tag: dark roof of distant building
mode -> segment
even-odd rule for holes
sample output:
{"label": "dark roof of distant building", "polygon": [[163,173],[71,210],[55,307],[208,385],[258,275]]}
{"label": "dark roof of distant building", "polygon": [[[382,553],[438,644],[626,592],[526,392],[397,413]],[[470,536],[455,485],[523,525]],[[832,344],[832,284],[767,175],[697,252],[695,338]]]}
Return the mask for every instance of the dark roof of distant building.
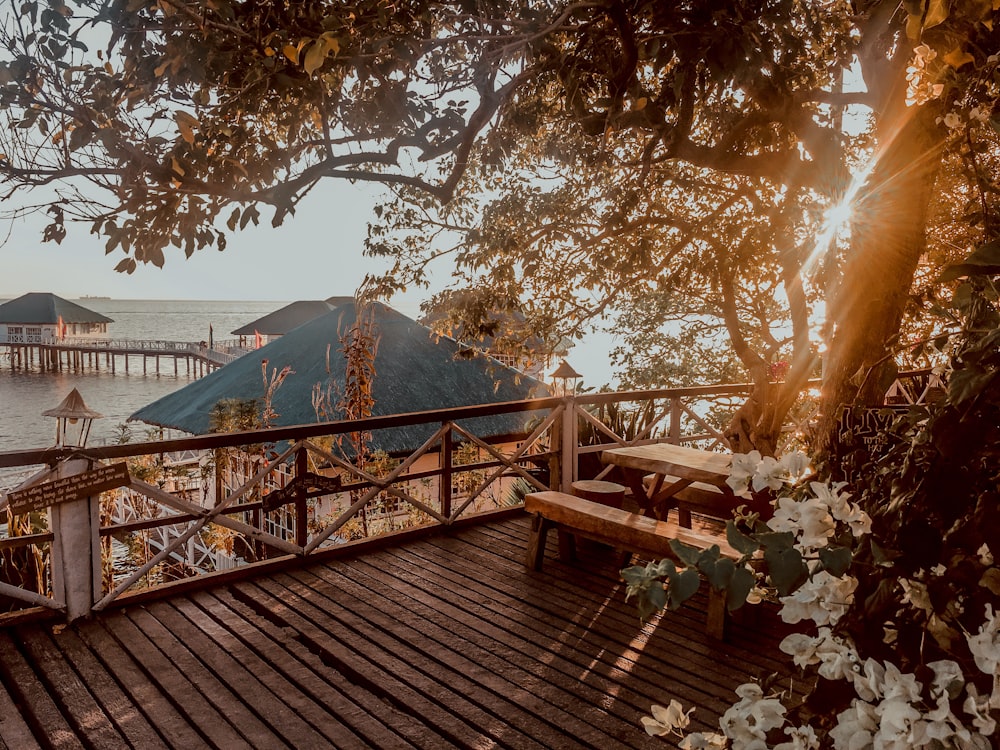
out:
{"label": "dark roof of distant building", "polygon": [[[346,362],[341,352],[340,334],[357,320],[353,300],[293,330],[261,348],[234,361],[187,386],[138,410],[128,418],[199,435],[209,432],[212,407],[222,399],[261,400],[263,392],[262,361],[266,359],[268,375],[289,365],[293,371],[273,395],[272,408],[279,415],[272,423],[273,427],[315,423],[317,419],[312,403],[313,386],[317,384],[324,388],[331,378],[343,389]],[[374,303],[374,321],[379,341],[375,362],[373,416],[388,415],[515,400],[547,395],[546,385],[486,357],[458,358],[460,345],[450,339],[437,336],[430,330],[382,303]],[[433,427],[418,426],[379,431],[371,446],[390,452],[413,450],[431,435]],[[467,427],[486,437],[512,434],[523,430],[528,415],[522,413],[469,420]],[[328,347],[330,372],[326,370]]]}
{"label": "dark roof of distant building", "polygon": [[64,323],[111,323],[112,319],[94,311],[50,293],[28,293],[0,305],[0,323],[11,324],[24,324],[53,325],[58,324],[60,317]]}
{"label": "dark roof of distant building", "polygon": [[331,311],[337,306],[325,300],[301,300],[291,303],[235,330],[230,334],[241,336],[259,334],[273,336],[283,335],[305,323]]}

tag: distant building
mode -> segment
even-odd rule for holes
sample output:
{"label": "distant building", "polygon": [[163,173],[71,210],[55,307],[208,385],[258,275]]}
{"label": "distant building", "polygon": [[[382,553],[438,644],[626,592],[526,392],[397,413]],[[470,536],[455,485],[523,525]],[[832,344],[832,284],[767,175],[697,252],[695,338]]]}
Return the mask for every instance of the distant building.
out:
{"label": "distant building", "polygon": [[51,344],[63,339],[99,339],[107,337],[109,323],[115,321],[103,315],[50,293],[28,293],[0,305],[0,344]]}
{"label": "distant building", "polygon": [[[194,434],[210,433],[212,408],[222,399],[260,400],[263,394],[261,367],[265,360],[268,372],[290,366],[292,372],[275,392],[271,406],[278,415],[272,422],[273,427],[318,422],[312,400],[313,386],[336,382],[342,387],[345,377],[345,359],[340,353],[340,334],[356,321],[355,304],[351,301],[292,329],[265,346],[138,410],[129,419]],[[469,359],[458,356],[462,346],[381,303],[374,303],[374,322],[379,340],[373,389],[375,416],[523,399],[547,394],[546,384],[485,357]],[[382,436],[385,443],[374,447],[391,452],[409,450],[419,446],[428,435],[414,428],[400,428]],[[514,431],[518,426],[507,417],[496,417],[493,425],[480,424],[497,435]]]}
{"label": "distant building", "polygon": [[231,332],[231,334],[240,337],[241,345],[258,346],[270,343],[298,327],[344,304],[352,303],[355,299],[350,296],[335,296],[322,300],[302,300],[291,303],[275,311],[253,321]]}

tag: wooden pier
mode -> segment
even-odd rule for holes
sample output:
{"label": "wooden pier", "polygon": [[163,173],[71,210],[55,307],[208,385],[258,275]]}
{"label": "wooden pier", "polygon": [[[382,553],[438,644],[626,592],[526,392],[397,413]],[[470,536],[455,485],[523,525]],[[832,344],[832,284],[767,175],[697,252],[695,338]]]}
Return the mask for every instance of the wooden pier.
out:
{"label": "wooden pier", "polygon": [[67,371],[72,372],[98,371],[103,368],[114,374],[120,370],[126,374],[130,373],[130,363],[141,362],[142,374],[160,374],[163,361],[172,362],[173,375],[180,375],[182,361],[185,375],[200,377],[230,362],[245,352],[241,350],[234,353],[233,347],[209,348],[201,343],[180,342],[159,340],[94,340],[79,338],[46,342],[20,343],[0,343],[0,358],[5,358],[11,370]]}

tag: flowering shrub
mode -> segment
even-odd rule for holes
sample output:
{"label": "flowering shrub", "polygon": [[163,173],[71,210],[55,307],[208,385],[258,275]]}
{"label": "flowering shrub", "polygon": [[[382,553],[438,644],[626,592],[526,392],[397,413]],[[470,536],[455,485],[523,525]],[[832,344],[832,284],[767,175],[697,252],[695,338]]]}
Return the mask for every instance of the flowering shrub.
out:
{"label": "flowering shrub", "polygon": [[771,493],[772,517],[739,516],[727,523],[727,540],[742,556],[735,562],[719,559],[718,550],[697,554],[675,545],[684,568],[655,564],[623,570],[629,595],[639,598],[641,613],[668,606],[675,609],[697,590],[690,577],[701,575],[725,594],[730,610],[767,596],[777,603],[782,620],[802,627],[782,641],[780,648],[813,680],[810,694],[792,704],[752,683],[737,688],[738,701],[720,718],[720,732],[683,734],[688,716],[680,705],[655,712],[653,721],[643,723],[648,733],[679,738],[681,748],[900,750],[911,748],[985,749],[1000,746],[1000,589],[1000,340],[999,294],[993,279],[1000,267],[1000,243],[980,247],[958,271],[970,279],[960,285],[951,304],[965,331],[953,340],[946,397],[929,407],[909,407],[876,441],[837,453],[837,462],[822,470],[836,480],[820,481],[801,453],[776,459],[755,453],[734,455],[729,483],[737,492],[751,494]]}

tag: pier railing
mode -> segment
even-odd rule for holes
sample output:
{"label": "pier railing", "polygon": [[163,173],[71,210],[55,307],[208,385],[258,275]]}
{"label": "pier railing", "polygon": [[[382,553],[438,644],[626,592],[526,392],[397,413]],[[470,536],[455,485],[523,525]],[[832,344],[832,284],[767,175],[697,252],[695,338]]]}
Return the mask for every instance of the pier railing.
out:
{"label": "pier railing", "polygon": [[[684,443],[725,450],[721,428],[749,390],[748,384],[554,397],[392,416],[84,449],[46,449],[0,453],[0,471],[36,467],[35,475],[0,495],[0,510],[7,510],[7,536],[0,541],[3,562],[0,599],[4,611],[42,607],[73,619],[136,597],[140,591],[174,579],[203,578],[246,564],[287,565],[296,558],[330,554],[392,534],[433,532],[482,514],[507,512],[521,505],[525,492],[550,488],[569,490],[573,480],[603,476],[598,452],[608,447],[656,442]],[[356,448],[402,430],[420,437],[409,450],[390,454]],[[520,427],[505,434],[488,434],[481,427],[499,417]],[[789,439],[811,418],[808,396],[796,423],[789,423]],[[922,385],[909,386],[918,400]]]}

